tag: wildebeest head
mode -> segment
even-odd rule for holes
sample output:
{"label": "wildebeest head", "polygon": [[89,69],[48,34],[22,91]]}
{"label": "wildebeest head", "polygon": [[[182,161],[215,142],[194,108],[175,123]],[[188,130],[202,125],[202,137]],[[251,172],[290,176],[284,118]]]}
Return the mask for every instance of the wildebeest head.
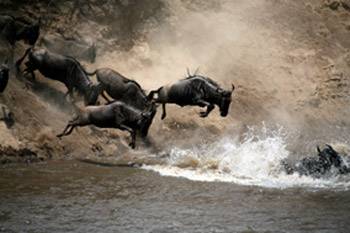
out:
{"label": "wildebeest head", "polygon": [[98,85],[91,85],[86,92],[84,96],[84,101],[85,105],[93,105],[97,103],[98,97],[101,92],[100,86]]}
{"label": "wildebeest head", "polygon": [[228,113],[229,107],[231,103],[232,99],[231,97],[233,92],[235,88],[235,87],[232,83],[232,89],[229,91],[221,89],[218,89],[218,93],[220,94],[220,105],[219,103],[220,114],[222,117],[226,117]]}
{"label": "wildebeest head", "polygon": [[341,158],[338,153],[338,152],[335,151],[331,146],[326,144],[326,148],[325,148],[321,151],[319,147],[317,146],[318,155],[320,158],[322,160],[330,164],[330,165],[334,165],[336,167],[340,167],[342,162]]}
{"label": "wildebeest head", "polygon": [[30,25],[26,25],[17,32],[17,40],[23,40],[30,45],[34,46],[40,34],[40,28],[41,20],[39,19],[38,21]]}
{"label": "wildebeest head", "polygon": [[148,109],[141,113],[141,118],[139,122],[140,126],[140,129],[141,137],[146,137],[148,133],[148,131],[152,123],[153,119],[156,114],[157,106],[154,102],[151,102],[151,103]]}

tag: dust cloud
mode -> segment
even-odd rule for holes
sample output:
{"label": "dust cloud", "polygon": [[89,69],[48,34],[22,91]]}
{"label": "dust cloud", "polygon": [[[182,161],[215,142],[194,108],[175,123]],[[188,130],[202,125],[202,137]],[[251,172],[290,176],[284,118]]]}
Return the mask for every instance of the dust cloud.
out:
{"label": "dust cloud", "polygon": [[[231,83],[236,84],[230,116],[223,120],[215,111],[205,122],[195,117],[198,110],[169,106],[170,111],[168,121],[155,123],[167,125],[169,121],[176,121],[184,124],[191,121],[199,127],[215,127],[220,134],[231,133],[241,134],[245,132],[246,126],[264,123],[282,126],[291,132],[291,143],[297,148],[305,147],[304,150],[310,150],[315,144],[339,140],[343,142],[348,134],[337,128],[340,122],[349,122],[338,112],[344,112],[344,102],[329,101],[324,95],[332,95],[340,91],[336,87],[332,90],[324,86],[333,75],[325,68],[339,59],[332,50],[342,49],[333,47],[330,32],[324,32],[329,26],[322,17],[334,13],[319,1],[307,1],[303,3],[293,3],[285,1],[238,1],[164,1],[166,15],[148,28],[143,28],[144,37],[136,43],[130,51],[105,51],[97,60],[96,67],[106,66],[111,67],[140,82],[146,90],[151,90],[185,77],[187,66],[193,73],[199,66],[199,73],[217,80],[223,87],[229,88]],[[331,71],[336,73],[341,71]]]}

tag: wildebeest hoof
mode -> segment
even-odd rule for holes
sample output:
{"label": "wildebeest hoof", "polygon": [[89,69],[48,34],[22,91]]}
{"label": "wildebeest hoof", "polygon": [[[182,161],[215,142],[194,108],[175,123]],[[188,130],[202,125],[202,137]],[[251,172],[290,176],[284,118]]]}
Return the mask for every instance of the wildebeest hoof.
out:
{"label": "wildebeest hoof", "polygon": [[166,116],[164,113],[161,117],[161,120],[163,120]]}
{"label": "wildebeest hoof", "polygon": [[133,142],[129,143],[129,146],[133,149],[135,149],[135,143],[131,143]]}
{"label": "wildebeest hoof", "polygon": [[200,117],[204,118],[208,116],[209,115],[205,112],[200,112]]}

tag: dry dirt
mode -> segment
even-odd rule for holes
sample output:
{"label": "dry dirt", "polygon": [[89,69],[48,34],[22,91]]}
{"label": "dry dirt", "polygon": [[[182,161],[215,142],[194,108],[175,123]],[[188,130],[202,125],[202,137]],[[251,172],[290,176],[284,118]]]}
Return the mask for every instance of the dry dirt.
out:
{"label": "dry dirt", "polygon": [[[283,126],[290,135],[289,148],[298,154],[311,151],[318,143],[348,143],[350,120],[349,104],[350,26],[350,1],[330,1],[312,0],[298,1],[276,0],[222,0],[170,1],[163,0],[131,1],[61,1],[48,6],[48,1],[2,1],[1,12],[35,20],[39,16],[43,16],[44,26],[42,33],[57,32],[69,37],[83,37],[96,43],[97,55],[95,64],[84,63],[88,70],[104,67],[110,67],[137,81],[148,91],[184,77],[188,66],[192,71],[199,67],[200,73],[217,80],[222,86],[229,87],[231,82],[237,86],[228,118],[221,118],[216,110],[206,119],[198,118],[199,108],[168,106],[168,118],[162,122],[158,113],[149,134],[153,145],[150,149],[140,144],[135,153],[127,147],[129,139],[127,134],[116,130],[101,130],[87,127],[81,128],[68,137],[60,140],[54,136],[61,131],[74,112],[63,96],[64,86],[42,77],[31,87],[26,87],[23,77],[16,77],[13,71],[7,90],[0,97],[0,103],[4,104],[14,113],[15,123],[10,129],[0,121],[0,162],[19,161],[33,161],[49,158],[123,157],[133,155],[137,157],[173,145],[187,145],[207,142],[226,134],[242,135],[248,126],[265,124],[269,126]],[[26,46],[19,43],[15,48],[14,57],[20,57]],[[1,45],[1,59],[8,55],[8,47]],[[80,8],[74,8],[74,2],[80,2]],[[12,157],[18,150],[18,159]]]}

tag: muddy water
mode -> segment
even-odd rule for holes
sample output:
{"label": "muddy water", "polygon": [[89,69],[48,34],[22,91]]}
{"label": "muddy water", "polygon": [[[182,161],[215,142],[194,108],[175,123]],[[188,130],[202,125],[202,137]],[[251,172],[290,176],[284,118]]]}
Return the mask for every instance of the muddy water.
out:
{"label": "muddy water", "polygon": [[27,166],[23,165],[14,167],[0,168],[0,228],[2,232],[345,232],[350,232],[350,191],[339,191],[323,189],[288,188],[282,189],[238,185],[233,183],[192,181],[182,178],[161,176],[154,172],[135,168],[105,167],[74,161],[57,161]]}

